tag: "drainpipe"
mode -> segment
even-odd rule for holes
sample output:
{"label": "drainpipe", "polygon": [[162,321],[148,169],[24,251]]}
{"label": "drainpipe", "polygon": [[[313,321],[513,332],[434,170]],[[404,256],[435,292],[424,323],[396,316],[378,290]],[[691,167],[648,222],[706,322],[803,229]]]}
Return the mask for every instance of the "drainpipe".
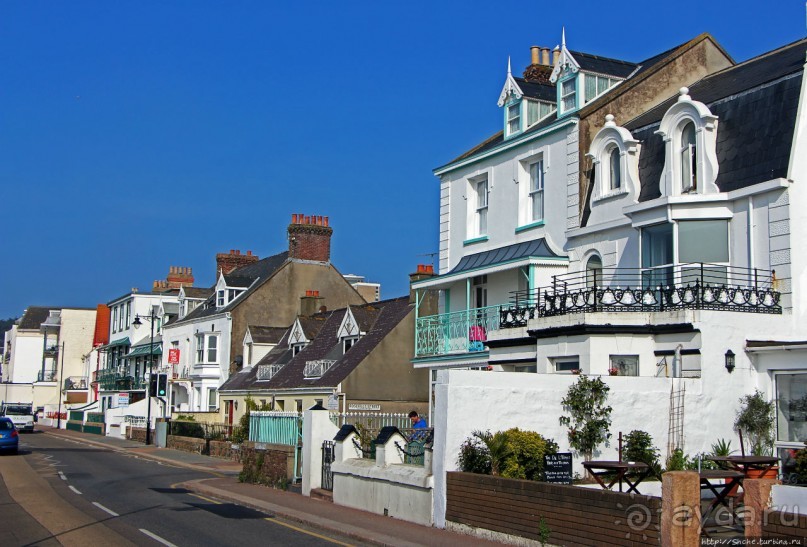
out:
{"label": "drainpipe", "polygon": [[747,202],[748,207],[747,232],[748,236],[747,237],[749,264],[749,284],[754,278],[753,276],[755,267],[754,246],[753,216],[754,210],[753,197],[748,195]]}
{"label": "drainpipe", "polygon": [[683,348],[682,344],[678,344],[675,349],[675,352],[673,360],[673,372],[672,376],[675,378],[677,377],[681,377],[681,368],[682,370],[681,361],[681,351]]}

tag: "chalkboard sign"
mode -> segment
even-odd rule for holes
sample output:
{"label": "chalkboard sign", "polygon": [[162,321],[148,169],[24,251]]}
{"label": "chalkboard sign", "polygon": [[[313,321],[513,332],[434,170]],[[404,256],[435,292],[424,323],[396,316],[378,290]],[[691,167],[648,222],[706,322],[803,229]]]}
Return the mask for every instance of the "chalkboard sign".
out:
{"label": "chalkboard sign", "polygon": [[560,484],[572,484],[572,454],[568,452],[546,455],[544,457],[544,470],[546,482]]}

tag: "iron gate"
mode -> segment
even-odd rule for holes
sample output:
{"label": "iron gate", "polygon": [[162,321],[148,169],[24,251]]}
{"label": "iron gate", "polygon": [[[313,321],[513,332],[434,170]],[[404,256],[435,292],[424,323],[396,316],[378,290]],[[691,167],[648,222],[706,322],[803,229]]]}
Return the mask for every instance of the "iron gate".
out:
{"label": "iron gate", "polygon": [[331,465],[334,460],[335,442],[326,440],[322,445],[322,466],[321,487],[322,489],[332,491],[333,489],[333,475]]}

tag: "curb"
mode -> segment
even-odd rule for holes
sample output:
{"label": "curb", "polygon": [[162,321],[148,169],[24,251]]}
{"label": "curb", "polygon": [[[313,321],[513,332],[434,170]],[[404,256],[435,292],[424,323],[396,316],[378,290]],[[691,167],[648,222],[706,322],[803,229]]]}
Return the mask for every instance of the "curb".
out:
{"label": "curb", "polygon": [[[422,544],[409,542],[384,534],[376,533],[351,525],[285,507],[221,489],[203,483],[212,479],[200,479],[175,485],[192,491],[246,507],[301,524],[313,525],[322,530],[367,543],[385,547],[421,547]],[[329,503],[319,500],[311,499],[312,503]]]}
{"label": "curb", "polygon": [[222,478],[236,477],[238,473],[234,471],[224,471],[203,466],[163,457],[150,453],[136,451],[141,446],[129,447],[125,448],[101,442],[94,441],[87,438],[52,432],[53,431],[40,430],[45,434],[60,438],[64,438],[101,448],[123,453],[134,454],[140,457],[185,468],[216,475]]}

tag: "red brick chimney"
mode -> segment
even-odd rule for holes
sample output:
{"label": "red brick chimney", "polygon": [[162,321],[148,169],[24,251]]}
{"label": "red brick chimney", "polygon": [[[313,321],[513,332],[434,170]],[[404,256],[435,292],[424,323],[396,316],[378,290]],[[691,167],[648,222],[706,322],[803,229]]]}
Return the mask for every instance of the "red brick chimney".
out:
{"label": "red brick chimney", "polygon": [[323,262],[329,262],[330,256],[330,243],[333,230],[329,225],[328,216],[309,216],[293,213],[291,223],[288,227],[289,251],[289,258]]}
{"label": "red brick chimney", "polygon": [[177,289],[183,286],[193,286],[194,280],[192,272],[192,268],[188,267],[172,266],[169,269],[169,273],[166,279],[169,289]]}
{"label": "red brick chimney", "polygon": [[260,258],[256,255],[253,255],[251,251],[247,251],[246,254],[242,255],[240,250],[230,250],[230,253],[218,253],[216,256],[217,269],[216,274],[217,279],[220,272],[227,274],[238,268],[257,262]]}
{"label": "red brick chimney", "polygon": [[[419,317],[437,314],[437,297],[438,291],[427,289],[420,289],[421,294],[419,310]],[[409,274],[410,282],[410,303],[414,304],[418,300],[415,289],[411,287],[413,283],[436,276],[433,265],[422,264],[418,264],[416,272]]]}

